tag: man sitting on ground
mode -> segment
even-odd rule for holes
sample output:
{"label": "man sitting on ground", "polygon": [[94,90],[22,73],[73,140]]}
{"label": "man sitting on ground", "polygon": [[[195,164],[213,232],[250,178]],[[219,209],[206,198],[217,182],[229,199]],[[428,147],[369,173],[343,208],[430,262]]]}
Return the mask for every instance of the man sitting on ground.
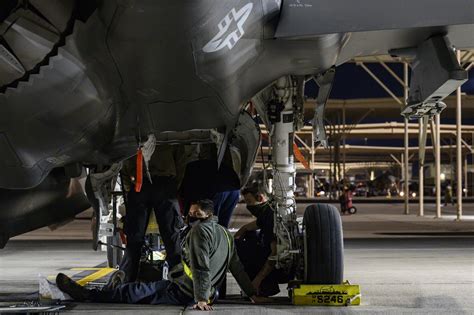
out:
{"label": "man sitting on ground", "polygon": [[127,283],[114,288],[110,288],[103,290],[91,290],[83,288],[64,274],[58,274],[56,281],[58,288],[70,295],[74,300],[81,301],[120,303],[141,304],[161,304],[184,305],[194,304],[194,309],[205,310],[213,310],[209,304],[217,289],[223,280],[228,269],[233,274],[242,290],[249,296],[253,303],[263,303],[269,300],[258,296],[237,255],[232,237],[228,231],[217,223],[217,218],[213,216],[214,207],[211,200],[202,200],[192,203],[187,219],[188,223],[193,226],[186,237],[183,253],[183,270],[178,274],[171,275],[171,280],[166,280],[148,283]]}

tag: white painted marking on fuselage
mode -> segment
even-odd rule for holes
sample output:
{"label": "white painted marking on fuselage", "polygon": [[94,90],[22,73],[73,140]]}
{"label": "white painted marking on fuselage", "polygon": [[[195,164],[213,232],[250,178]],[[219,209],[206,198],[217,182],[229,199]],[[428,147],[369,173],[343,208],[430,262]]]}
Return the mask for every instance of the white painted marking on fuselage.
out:
{"label": "white painted marking on fuselage", "polygon": [[[245,32],[243,27],[249,16],[253,8],[253,3],[249,3],[238,11],[234,8],[222,19],[218,25],[219,33],[212,39],[203,47],[203,51],[207,53],[217,52],[225,47],[228,47],[230,51],[243,36]],[[231,29],[231,25],[235,23],[232,22],[236,22],[236,28]]]}
{"label": "white painted marking on fuselage", "polygon": [[306,0],[296,0],[296,3],[293,3],[289,4],[289,7],[292,8],[310,8],[314,6],[310,3],[303,3],[301,2],[304,1],[306,2]]}

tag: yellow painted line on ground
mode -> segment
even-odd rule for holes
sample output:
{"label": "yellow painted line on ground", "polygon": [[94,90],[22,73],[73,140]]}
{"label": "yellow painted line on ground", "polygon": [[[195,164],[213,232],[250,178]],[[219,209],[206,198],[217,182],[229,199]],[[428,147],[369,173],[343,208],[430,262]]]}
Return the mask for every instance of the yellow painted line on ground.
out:
{"label": "yellow painted line on ground", "polygon": [[116,271],[116,269],[112,268],[103,268],[99,270],[77,281],[78,284],[82,286],[86,285],[88,283],[104,277],[114,271]]}

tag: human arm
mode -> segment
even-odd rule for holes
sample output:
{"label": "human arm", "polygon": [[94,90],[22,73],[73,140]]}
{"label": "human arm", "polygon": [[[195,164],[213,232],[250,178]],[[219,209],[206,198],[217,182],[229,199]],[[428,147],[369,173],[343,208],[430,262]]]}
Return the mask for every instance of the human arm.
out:
{"label": "human arm", "polygon": [[256,304],[260,304],[269,303],[273,301],[272,299],[266,297],[258,296],[256,288],[253,285],[249,277],[245,271],[236,251],[234,247],[231,259],[229,269],[236,280],[239,286],[246,295],[251,299],[252,303]]}
{"label": "human arm", "polygon": [[271,258],[275,256],[276,256],[277,252],[276,247],[276,240],[273,240],[270,245],[271,247],[271,254],[267,259],[265,263],[252,282],[253,286],[258,289],[260,286],[262,281],[273,271],[276,264],[276,261]]}
{"label": "human arm", "polygon": [[211,283],[210,266],[209,258],[210,254],[211,237],[208,232],[198,227],[191,229],[189,237],[188,246],[190,265],[190,269],[192,274],[194,298],[196,302],[200,303],[201,305],[207,302],[210,296]]}
{"label": "human arm", "polygon": [[259,229],[258,224],[257,226],[257,221],[255,220],[243,226],[235,233],[234,238],[237,239],[241,238],[245,233],[251,231],[255,231]]}

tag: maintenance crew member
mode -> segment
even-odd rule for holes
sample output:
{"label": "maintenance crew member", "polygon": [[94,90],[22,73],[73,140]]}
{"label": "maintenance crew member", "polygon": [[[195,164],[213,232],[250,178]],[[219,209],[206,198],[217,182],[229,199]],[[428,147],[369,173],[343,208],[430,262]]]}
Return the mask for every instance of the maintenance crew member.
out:
{"label": "maintenance crew member", "polygon": [[454,202],[453,195],[453,191],[451,185],[446,185],[444,199],[444,206],[447,206],[449,202],[450,203],[453,205],[455,204]]}
{"label": "maintenance crew member", "polygon": [[184,174],[180,189],[180,196],[182,197],[184,206],[184,213],[186,216],[190,204],[194,201],[204,199],[211,199],[214,203],[214,213],[218,218],[219,224],[227,228],[229,225],[233,212],[240,197],[240,179],[234,169],[232,156],[229,150],[226,150],[223,160],[219,168],[217,158],[217,151],[214,144],[209,145],[202,145],[194,146],[197,152],[196,159],[188,161]]}
{"label": "maintenance crew member", "polygon": [[276,247],[276,239],[273,228],[274,226],[274,213],[267,199],[266,194],[261,184],[254,182],[242,190],[242,195],[249,211],[257,219],[240,228],[234,237],[238,254],[244,266],[245,270],[251,279],[254,287],[258,288],[259,295],[267,296],[271,296],[280,292],[278,282],[288,282],[282,270],[275,269],[276,262],[271,258],[277,254]]}
{"label": "maintenance crew member", "polygon": [[[136,157],[132,157],[124,163],[122,173],[125,189],[128,190],[126,203],[127,209],[124,224],[124,231],[127,237],[127,244],[124,257],[119,269],[125,271],[125,282],[131,282],[136,281],[147,226],[151,210],[154,209],[155,215],[167,254],[167,260],[170,269],[179,264],[181,260],[180,231],[184,224],[179,209],[177,198],[177,170],[180,166],[183,150],[183,146],[159,145],[156,149],[149,162],[149,170],[151,177],[151,183],[147,175],[143,176],[143,182],[140,192],[136,192],[134,188],[136,172]],[[146,170],[142,170],[145,175]]]}
{"label": "maintenance crew member", "polygon": [[195,309],[204,310],[211,310],[210,301],[228,269],[230,270],[242,290],[249,296],[253,303],[263,303],[270,300],[256,295],[257,293],[243,267],[236,252],[232,236],[228,231],[217,223],[217,218],[213,216],[213,203],[209,200],[201,200],[192,204],[187,220],[192,227],[185,240],[185,248],[183,252],[183,271],[178,275],[173,275],[172,280],[165,280],[148,283],[129,283],[107,290],[87,290],[63,274],[58,274],[56,281],[59,288],[70,295],[74,300],[81,301],[141,304],[160,304],[189,305],[193,303]]}

